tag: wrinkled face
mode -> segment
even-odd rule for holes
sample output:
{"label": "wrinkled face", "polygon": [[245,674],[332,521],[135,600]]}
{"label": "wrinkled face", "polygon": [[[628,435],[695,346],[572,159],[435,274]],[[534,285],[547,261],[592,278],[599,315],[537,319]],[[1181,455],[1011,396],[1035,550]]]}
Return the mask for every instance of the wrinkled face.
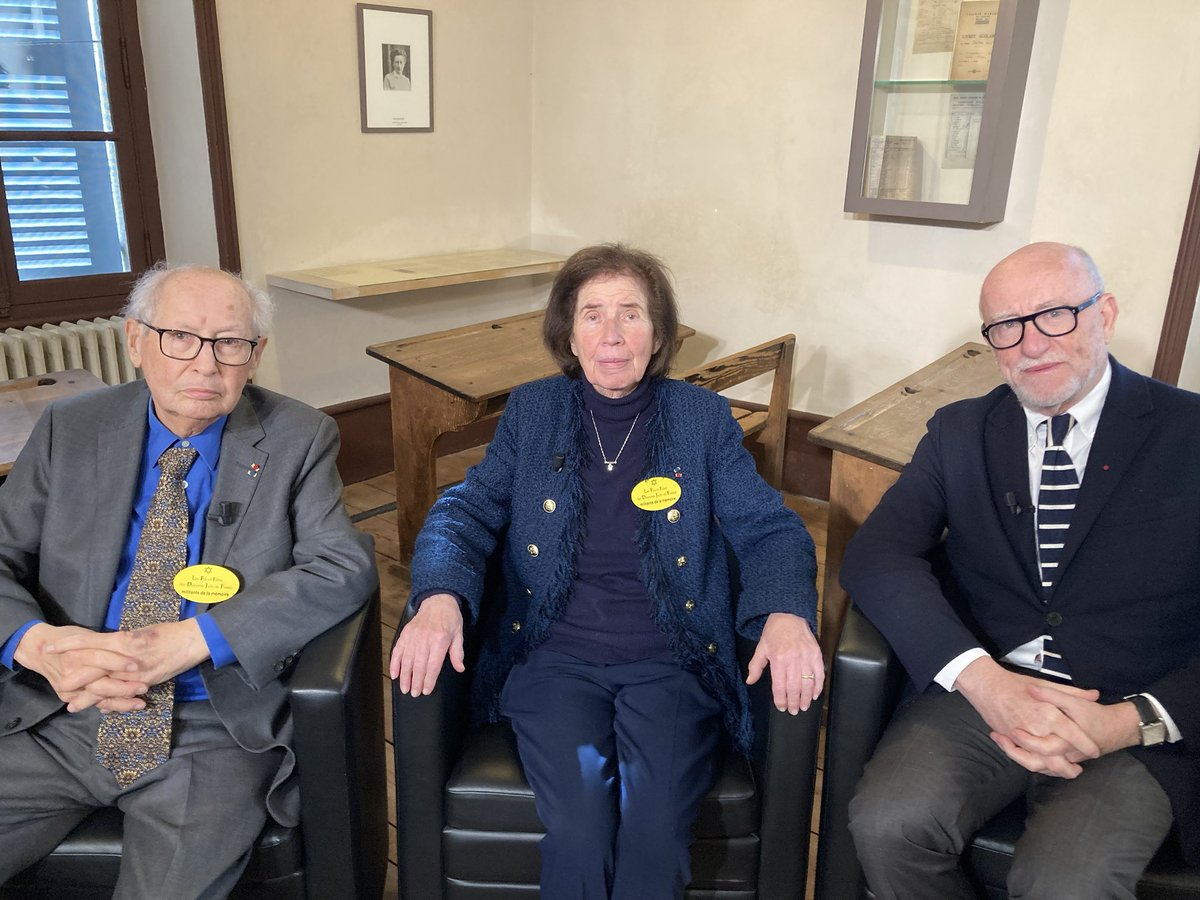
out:
{"label": "wrinkled face", "polygon": [[584,283],[577,295],[570,346],[579,361],[584,376],[599,393],[614,398],[625,396],[639,384],[653,355],[662,343],[656,338],[649,313],[647,293],[641,282],[632,276],[621,274],[595,277]]}
{"label": "wrinkled face", "polygon": [[[185,361],[170,358],[161,353],[159,334],[129,318],[125,324],[127,347],[131,359],[142,371],[152,396],[154,411],[160,422],[180,438],[195,435],[234,408],[248,379],[253,376],[267,339],[261,337],[248,363],[242,366],[227,366],[216,361],[212,344],[205,343],[195,359]],[[254,330],[251,300],[236,281],[220,272],[189,272],[170,275],[160,288],[150,324],[158,328],[178,329],[206,337],[258,338]]]}
{"label": "wrinkled face", "polygon": [[[1025,323],[1022,341],[1012,348],[992,351],[1001,373],[1024,407],[1049,417],[1066,411],[1083,398],[1102,378],[1118,310],[1115,296],[1105,292],[1094,305],[1078,313],[1077,327],[1071,333],[1056,337],[1045,336],[1030,322]],[[1078,306],[1099,289],[1091,275],[1067,255],[1033,246],[1023,256],[1020,251],[1002,262],[985,280],[979,307],[985,325],[1059,306]]]}

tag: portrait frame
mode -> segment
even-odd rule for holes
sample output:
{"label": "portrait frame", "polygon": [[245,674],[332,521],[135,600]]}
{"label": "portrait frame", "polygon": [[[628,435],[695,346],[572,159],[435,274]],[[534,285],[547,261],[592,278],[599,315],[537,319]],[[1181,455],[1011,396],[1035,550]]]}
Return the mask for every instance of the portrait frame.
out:
{"label": "portrait frame", "polygon": [[361,129],[364,133],[387,132],[433,132],[432,41],[432,11],[364,3],[357,3],[356,8],[358,41]]}

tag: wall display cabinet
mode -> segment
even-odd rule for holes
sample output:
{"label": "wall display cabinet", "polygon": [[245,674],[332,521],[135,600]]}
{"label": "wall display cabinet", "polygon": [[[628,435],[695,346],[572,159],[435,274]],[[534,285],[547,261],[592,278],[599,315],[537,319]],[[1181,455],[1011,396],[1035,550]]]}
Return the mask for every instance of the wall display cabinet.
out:
{"label": "wall display cabinet", "polygon": [[988,224],[1003,220],[1039,0],[867,0],[845,204],[846,212],[931,221]]}

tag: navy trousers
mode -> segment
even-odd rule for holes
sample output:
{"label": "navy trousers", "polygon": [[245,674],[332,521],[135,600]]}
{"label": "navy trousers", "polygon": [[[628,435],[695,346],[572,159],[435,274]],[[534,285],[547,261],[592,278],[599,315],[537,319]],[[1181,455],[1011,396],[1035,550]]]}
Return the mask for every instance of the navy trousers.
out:
{"label": "navy trousers", "polygon": [[689,848],[698,807],[714,780],[722,711],[719,702],[705,691],[698,678],[667,657],[614,665],[594,665],[551,650],[536,650],[511,672],[502,696],[502,713],[512,720],[520,757],[547,835],[542,842],[541,896],[558,900],[614,900],[680,897],[690,878]]}

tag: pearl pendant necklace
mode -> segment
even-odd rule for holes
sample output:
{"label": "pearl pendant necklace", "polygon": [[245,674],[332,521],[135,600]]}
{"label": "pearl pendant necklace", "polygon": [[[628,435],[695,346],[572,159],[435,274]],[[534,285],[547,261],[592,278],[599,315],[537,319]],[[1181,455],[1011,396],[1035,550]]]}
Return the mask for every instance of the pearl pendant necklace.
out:
{"label": "pearl pendant necklace", "polygon": [[598,445],[605,468],[609,472],[613,471],[635,427],[640,416],[640,411],[635,417],[615,457],[610,460],[608,459],[601,440],[595,418],[593,413],[589,409],[589,414],[591,418]]}

